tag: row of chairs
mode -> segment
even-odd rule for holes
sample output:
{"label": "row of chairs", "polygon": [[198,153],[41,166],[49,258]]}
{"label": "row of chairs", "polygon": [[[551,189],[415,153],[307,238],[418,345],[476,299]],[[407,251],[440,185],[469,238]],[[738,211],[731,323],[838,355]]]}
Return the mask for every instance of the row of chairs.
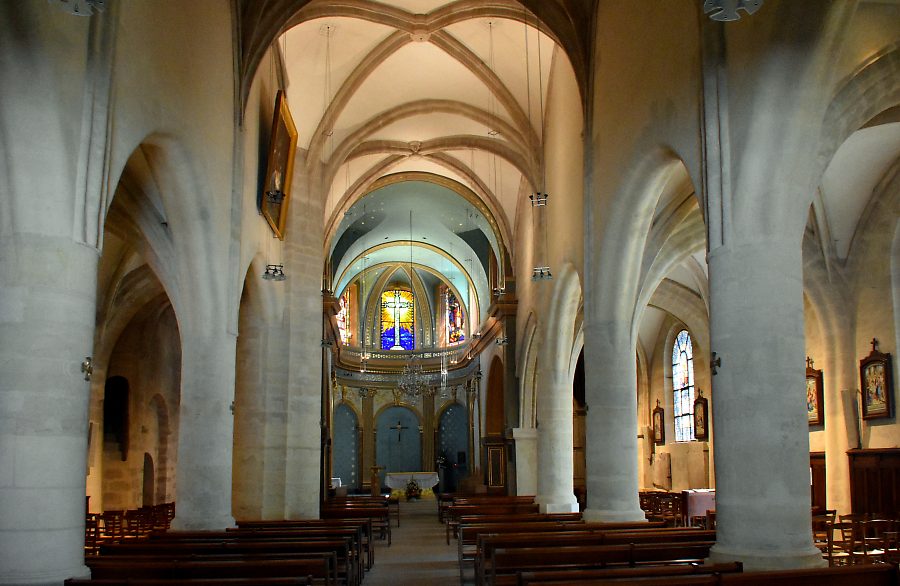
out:
{"label": "row of chairs", "polygon": [[639,493],[640,505],[648,519],[662,520],[665,521],[667,526],[677,527],[685,525],[683,518],[683,498],[681,493],[656,491],[643,491]]}
{"label": "row of chairs", "polygon": [[900,563],[900,540],[897,535],[900,530],[900,517],[896,514],[860,514],[836,515],[836,510],[826,510],[824,514],[813,515],[813,534],[816,545],[823,553],[823,557],[828,560],[829,565],[845,565],[884,562]]}
{"label": "row of chairs", "polygon": [[127,540],[145,536],[154,531],[167,531],[175,514],[175,502],[150,506],[143,506],[137,509],[121,510],[108,510],[101,513],[87,513],[85,523],[85,555],[98,555],[100,546],[109,543],[117,543]]}

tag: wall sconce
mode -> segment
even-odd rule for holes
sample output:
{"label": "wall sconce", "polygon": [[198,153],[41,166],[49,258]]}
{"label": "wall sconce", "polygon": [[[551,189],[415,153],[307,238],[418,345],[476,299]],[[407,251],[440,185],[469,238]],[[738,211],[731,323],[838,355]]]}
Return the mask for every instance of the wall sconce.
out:
{"label": "wall sconce", "polygon": [[84,380],[90,382],[93,371],[93,365],[91,357],[86,357],[81,364],[81,372],[84,373]]}
{"label": "wall sconce", "polygon": [[265,271],[262,277],[264,280],[277,281],[283,281],[287,278],[283,270],[283,264],[267,264]]}

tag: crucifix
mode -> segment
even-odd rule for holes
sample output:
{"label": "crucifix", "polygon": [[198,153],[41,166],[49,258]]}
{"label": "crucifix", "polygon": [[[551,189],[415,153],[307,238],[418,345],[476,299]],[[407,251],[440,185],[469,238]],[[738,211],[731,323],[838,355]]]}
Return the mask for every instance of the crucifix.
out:
{"label": "crucifix", "polygon": [[401,438],[401,433],[403,429],[407,429],[409,427],[405,426],[402,426],[401,422],[399,419],[398,422],[395,426],[390,426],[389,429],[396,430],[398,431],[398,443],[400,442]]}
{"label": "crucifix", "polygon": [[405,350],[400,342],[400,321],[401,311],[412,309],[413,305],[412,302],[404,300],[401,296],[401,291],[395,289],[393,299],[383,302],[382,306],[386,309],[392,310],[394,335],[394,344],[389,350]]}

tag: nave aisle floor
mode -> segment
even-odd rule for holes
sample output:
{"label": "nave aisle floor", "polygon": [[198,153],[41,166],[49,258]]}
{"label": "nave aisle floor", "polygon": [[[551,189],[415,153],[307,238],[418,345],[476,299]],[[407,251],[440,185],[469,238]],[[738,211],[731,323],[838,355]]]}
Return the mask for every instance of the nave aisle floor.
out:
{"label": "nave aisle floor", "polygon": [[366,573],[362,586],[449,585],[459,584],[459,571],[456,553],[456,542],[452,540],[449,546],[445,543],[445,526],[437,521],[437,505],[435,500],[422,500],[413,502],[401,501],[400,527],[392,526],[392,544],[389,548],[384,541],[376,541],[375,565],[372,570]]}

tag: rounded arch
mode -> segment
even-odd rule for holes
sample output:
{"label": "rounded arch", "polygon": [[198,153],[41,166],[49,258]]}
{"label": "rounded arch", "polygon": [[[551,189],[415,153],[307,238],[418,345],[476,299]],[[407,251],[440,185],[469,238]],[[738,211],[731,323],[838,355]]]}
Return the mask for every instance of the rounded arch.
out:
{"label": "rounded arch", "polygon": [[[818,156],[815,177],[817,185],[821,180],[822,176],[838,149],[854,132],[867,125],[879,115],[900,105],[900,87],[896,82],[896,73],[900,67],[900,44],[893,44],[872,56],[863,64],[840,83],[826,111]],[[814,194],[810,194],[810,203]]]}
{"label": "rounded arch", "polygon": [[[251,85],[256,77],[265,52],[284,31],[305,21],[325,17],[346,16],[367,19],[398,28],[398,35],[427,34],[456,22],[474,18],[488,18],[507,19],[535,26],[563,48],[575,71],[583,103],[586,97],[587,78],[587,52],[591,43],[586,31],[577,25],[590,17],[588,10],[561,4],[527,0],[520,2],[509,0],[488,3],[472,0],[438,8],[428,14],[425,23],[421,17],[395,8],[378,6],[378,10],[362,10],[350,5],[331,6],[311,0],[251,0],[243,4],[240,14],[241,22],[241,77],[240,82],[241,112],[246,108]],[[525,8],[529,9],[531,14],[526,13]]]}
{"label": "rounded arch", "polygon": [[334,208],[326,224],[324,249],[326,253],[331,251],[334,238],[344,214],[356,203],[374,191],[398,183],[420,181],[434,184],[451,190],[475,208],[488,221],[498,246],[501,264],[506,262],[509,248],[508,243],[512,242],[512,235],[501,205],[490,192],[477,193],[470,188],[453,179],[428,172],[400,172],[381,176],[366,186],[365,191],[358,193],[348,192]]}
{"label": "rounded arch", "polygon": [[502,359],[498,356],[494,356],[491,362],[488,374],[485,404],[485,435],[494,436],[502,436],[505,429],[505,408],[504,367]]}

